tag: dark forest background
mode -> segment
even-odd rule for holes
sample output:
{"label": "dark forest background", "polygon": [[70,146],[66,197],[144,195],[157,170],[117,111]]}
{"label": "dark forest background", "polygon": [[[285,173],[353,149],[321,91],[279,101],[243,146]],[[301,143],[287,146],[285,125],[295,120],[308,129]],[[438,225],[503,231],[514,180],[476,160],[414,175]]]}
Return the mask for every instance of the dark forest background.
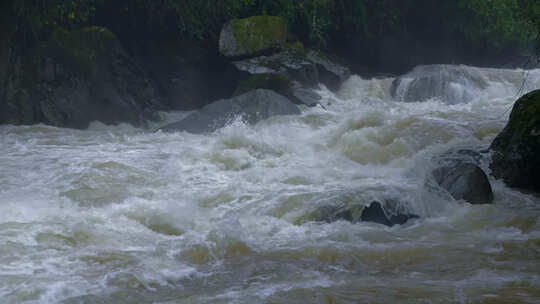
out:
{"label": "dark forest background", "polygon": [[175,43],[190,48],[195,46],[204,50],[212,57],[218,56],[217,43],[221,27],[227,20],[255,15],[278,15],[286,19],[294,39],[300,40],[308,47],[321,49],[345,58],[354,72],[363,74],[384,73],[403,73],[416,64],[437,63],[460,63],[496,66],[513,66],[524,64],[532,54],[540,25],[540,2],[535,0],[312,0],[115,0],[4,0],[1,5],[1,26],[15,33],[17,47],[23,52],[41,41],[45,41],[54,29],[60,27],[70,30],[92,25],[105,26],[115,33],[129,52],[138,53],[149,52],[149,44]]}

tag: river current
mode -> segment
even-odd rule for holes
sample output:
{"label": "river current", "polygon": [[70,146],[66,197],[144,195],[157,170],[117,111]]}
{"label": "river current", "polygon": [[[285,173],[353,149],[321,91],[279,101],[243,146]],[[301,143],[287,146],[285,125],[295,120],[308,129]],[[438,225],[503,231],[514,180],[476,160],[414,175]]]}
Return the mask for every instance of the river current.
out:
{"label": "river current", "polygon": [[[460,67],[480,75],[484,84],[480,88],[463,82],[446,88],[465,99],[455,102],[434,98],[420,102],[404,102],[390,95],[393,79],[364,79],[353,75],[336,94],[321,88],[322,106],[303,109],[300,116],[274,117],[250,127],[239,118],[211,135],[152,132],[158,125],[142,130],[129,125],[107,126],[96,122],[84,131],[44,126],[0,126],[0,302],[8,303],[540,303],[540,198],[505,186],[503,182],[490,177],[495,199],[493,205],[472,205],[426,187],[426,177],[433,168],[432,157],[456,147],[486,148],[506,123],[513,103],[521,95],[540,86],[540,70],[529,71]],[[312,221],[310,215],[320,207],[335,204],[362,204],[395,197],[408,202],[406,208],[422,217],[391,228],[374,223],[337,221],[329,224]],[[174,121],[186,113],[162,113],[166,121]],[[489,173],[486,162],[482,168]]]}

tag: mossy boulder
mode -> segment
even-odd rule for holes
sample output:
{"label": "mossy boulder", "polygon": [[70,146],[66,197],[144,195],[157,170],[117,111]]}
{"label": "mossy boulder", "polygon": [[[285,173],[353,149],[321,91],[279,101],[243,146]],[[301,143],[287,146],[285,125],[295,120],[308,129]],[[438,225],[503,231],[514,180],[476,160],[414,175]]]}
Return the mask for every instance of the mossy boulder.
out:
{"label": "mossy boulder", "polygon": [[61,28],[55,29],[47,41],[39,44],[32,50],[22,56],[10,67],[5,104],[12,114],[1,119],[0,123],[24,124],[43,123],[64,127],[85,128],[91,121],[99,121],[109,124],[124,122],[140,125],[144,123],[144,116],[160,106],[160,97],[152,82],[132,60],[125,51],[116,36],[106,28],[94,26],[70,32]]}
{"label": "mossy boulder", "polygon": [[494,177],[503,179],[508,186],[539,191],[540,191],[540,90],[536,90],[526,94],[517,100],[511,112],[509,121],[501,133],[495,138],[490,147],[492,154],[492,162],[490,166]]}
{"label": "mossy boulder", "polygon": [[59,27],[53,31],[51,38],[48,43],[44,44],[42,47],[49,56],[59,64],[61,64],[67,69],[79,74],[85,74],[87,77],[92,71],[93,66],[106,57],[120,53],[124,53],[123,48],[114,34],[109,30],[103,27],[95,26],[84,28],[80,30],[71,32]]}
{"label": "mossy boulder", "polygon": [[235,19],[226,24],[221,30],[219,42],[219,49],[221,54],[227,57],[252,57],[257,56],[265,52],[278,48],[286,42],[287,36],[287,24],[284,18],[274,16],[252,16],[252,17],[241,19]]}

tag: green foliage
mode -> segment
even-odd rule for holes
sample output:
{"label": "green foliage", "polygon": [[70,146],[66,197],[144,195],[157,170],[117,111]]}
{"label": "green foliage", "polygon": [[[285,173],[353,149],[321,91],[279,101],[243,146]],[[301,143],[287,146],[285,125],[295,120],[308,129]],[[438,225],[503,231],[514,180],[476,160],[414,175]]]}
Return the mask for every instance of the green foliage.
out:
{"label": "green foliage", "polygon": [[336,39],[353,39],[368,40],[379,39],[389,34],[414,36],[432,31],[445,35],[459,35],[472,44],[482,44],[489,47],[500,48],[510,44],[527,45],[540,31],[540,3],[535,0],[346,0],[142,0],[4,0],[0,5],[2,17],[14,16],[17,31],[28,40],[45,35],[57,26],[72,29],[95,24],[96,15],[106,16],[107,22],[121,25],[129,23],[125,28],[147,29],[148,32],[161,31],[180,37],[203,42],[209,46],[216,44],[222,25],[229,20],[257,15],[273,15],[285,18],[293,35],[312,47],[325,48]]}
{"label": "green foliage", "polygon": [[89,23],[95,14],[97,6],[103,3],[103,0],[79,0],[75,1],[59,0],[7,0],[5,5],[13,14],[16,19],[16,24],[17,30],[30,40],[38,40],[44,31],[49,31],[53,28],[59,26],[70,28],[85,25]]}
{"label": "green foliage", "polygon": [[458,5],[461,14],[459,24],[455,24],[456,28],[462,30],[466,38],[470,41],[484,41],[497,47],[502,47],[504,43],[516,43],[521,44],[532,40],[535,36],[536,32],[533,22],[534,15],[538,16],[534,11],[534,7],[538,8],[538,3],[531,1],[505,0],[459,0]]}

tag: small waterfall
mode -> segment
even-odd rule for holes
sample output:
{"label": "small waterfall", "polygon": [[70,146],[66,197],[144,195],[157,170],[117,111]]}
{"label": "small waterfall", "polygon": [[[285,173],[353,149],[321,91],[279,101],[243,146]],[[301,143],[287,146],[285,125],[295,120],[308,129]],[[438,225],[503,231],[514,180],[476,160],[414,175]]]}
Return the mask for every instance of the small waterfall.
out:
{"label": "small waterfall", "polygon": [[518,95],[520,90],[526,91],[534,88],[540,78],[540,70],[533,70],[529,71],[472,67],[463,65],[456,66],[452,65],[426,65],[417,67],[410,72],[393,80],[391,91],[393,97],[397,100],[405,102],[420,102],[432,99],[437,99],[447,104],[468,103],[480,97],[492,97],[496,98],[513,94]]}

